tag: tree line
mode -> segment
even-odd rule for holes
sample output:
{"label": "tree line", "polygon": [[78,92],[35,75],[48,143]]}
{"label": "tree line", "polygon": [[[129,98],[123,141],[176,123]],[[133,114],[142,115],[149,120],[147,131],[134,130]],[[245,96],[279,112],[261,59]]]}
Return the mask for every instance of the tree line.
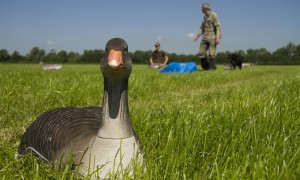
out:
{"label": "tree line", "polygon": [[[21,55],[18,51],[15,51],[10,54],[6,49],[0,49],[0,63],[65,63],[99,63],[102,56],[105,51],[101,49],[91,50],[86,50],[81,54],[74,52],[69,52],[62,50],[57,52],[56,50],[51,50],[47,54],[45,50],[38,47],[33,47],[30,52],[25,55]],[[286,46],[282,47],[271,53],[267,49],[263,48],[258,49],[238,50],[234,52],[227,51],[225,52],[219,52],[216,57],[217,64],[226,64],[230,62],[228,58],[230,54],[234,53],[238,54],[244,58],[244,62],[251,63],[259,65],[300,65],[300,44],[296,45],[293,43],[288,43]],[[151,51],[144,51],[138,50],[134,52],[129,52],[130,55],[134,64],[149,64],[149,58],[151,54]],[[197,54],[192,55],[188,55],[172,53],[168,53],[169,61],[172,62],[186,62],[193,61],[199,63],[199,58]]]}

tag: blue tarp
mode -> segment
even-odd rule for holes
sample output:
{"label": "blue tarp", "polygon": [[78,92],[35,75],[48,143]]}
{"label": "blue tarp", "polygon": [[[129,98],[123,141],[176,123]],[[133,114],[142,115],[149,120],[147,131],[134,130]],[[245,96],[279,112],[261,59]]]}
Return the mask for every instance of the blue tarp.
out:
{"label": "blue tarp", "polygon": [[178,63],[180,62],[173,62],[171,63],[167,66],[161,70],[160,69],[160,73],[191,73],[197,70],[197,66],[196,63],[192,62]]}

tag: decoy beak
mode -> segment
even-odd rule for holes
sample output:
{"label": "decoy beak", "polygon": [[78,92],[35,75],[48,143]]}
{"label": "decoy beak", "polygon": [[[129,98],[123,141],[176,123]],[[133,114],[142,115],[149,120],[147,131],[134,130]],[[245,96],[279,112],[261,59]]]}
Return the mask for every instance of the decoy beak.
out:
{"label": "decoy beak", "polygon": [[115,69],[120,68],[124,66],[123,61],[122,51],[117,51],[113,49],[112,49],[109,51],[108,64],[111,69]]}

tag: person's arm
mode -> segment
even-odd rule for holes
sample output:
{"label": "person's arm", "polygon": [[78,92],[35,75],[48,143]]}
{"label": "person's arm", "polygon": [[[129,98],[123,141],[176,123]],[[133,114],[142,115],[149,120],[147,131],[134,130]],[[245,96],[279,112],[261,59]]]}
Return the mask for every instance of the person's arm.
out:
{"label": "person's arm", "polygon": [[198,33],[194,36],[194,41],[198,41],[196,40],[203,34],[203,30],[202,25],[199,29]]}
{"label": "person's arm", "polygon": [[213,21],[214,27],[216,31],[216,44],[219,44],[220,42],[221,37],[222,39],[222,34],[220,25],[218,17],[216,13],[214,13],[213,16]]}
{"label": "person's arm", "polygon": [[204,29],[203,25],[204,27],[203,23],[202,23],[197,34],[194,36],[194,41],[198,41],[196,40],[204,33]]}
{"label": "person's arm", "polygon": [[153,57],[153,51],[150,56],[150,65],[154,65],[153,60],[154,55]]}
{"label": "person's arm", "polygon": [[150,65],[153,65],[153,61],[151,56],[150,59]]}
{"label": "person's arm", "polygon": [[221,34],[217,32],[220,32],[220,29],[221,28],[217,28],[215,29],[219,29],[219,30],[217,30],[215,42],[217,43],[215,44],[219,44],[220,42],[220,36],[217,34]]}
{"label": "person's arm", "polygon": [[218,26],[215,26],[216,32],[216,44],[219,44],[220,43],[221,35],[222,34],[221,31],[220,25],[216,25]]}
{"label": "person's arm", "polygon": [[165,59],[164,64],[163,62],[163,66],[166,66],[168,62],[168,56],[166,55],[164,59]]}

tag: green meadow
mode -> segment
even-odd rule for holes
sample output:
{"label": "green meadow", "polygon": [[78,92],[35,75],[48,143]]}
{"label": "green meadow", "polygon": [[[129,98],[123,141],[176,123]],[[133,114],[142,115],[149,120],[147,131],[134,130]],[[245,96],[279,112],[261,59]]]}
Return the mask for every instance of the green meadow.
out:
{"label": "green meadow", "polygon": [[[150,69],[145,65],[134,65],[129,81],[129,104],[131,119],[136,132],[143,144],[145,157],[144,164],[146,171],[142,167],[138,167],[132,176],[123,175],[123,179],[229,179],[300,179],[300,66],[255,66],[237,70],[226,71],[219,65],[216,71],[202,71],[198,66],[198,71],[190,74],[160,74],[158,69]],[[38,115],[45,111],[60,107],[73,107],[102,106],[103,80],[99,65],[63,65],[63,69],[43,71],[40,65],[26,65],[0,64],[0,179],[81,179],[81,177],[71,170],[71,164],[57,168],[42,162],[31,155],[21,156],[17,154],[17,150],[21,136]],[[117,174],[110,179],[119,179]]]}

